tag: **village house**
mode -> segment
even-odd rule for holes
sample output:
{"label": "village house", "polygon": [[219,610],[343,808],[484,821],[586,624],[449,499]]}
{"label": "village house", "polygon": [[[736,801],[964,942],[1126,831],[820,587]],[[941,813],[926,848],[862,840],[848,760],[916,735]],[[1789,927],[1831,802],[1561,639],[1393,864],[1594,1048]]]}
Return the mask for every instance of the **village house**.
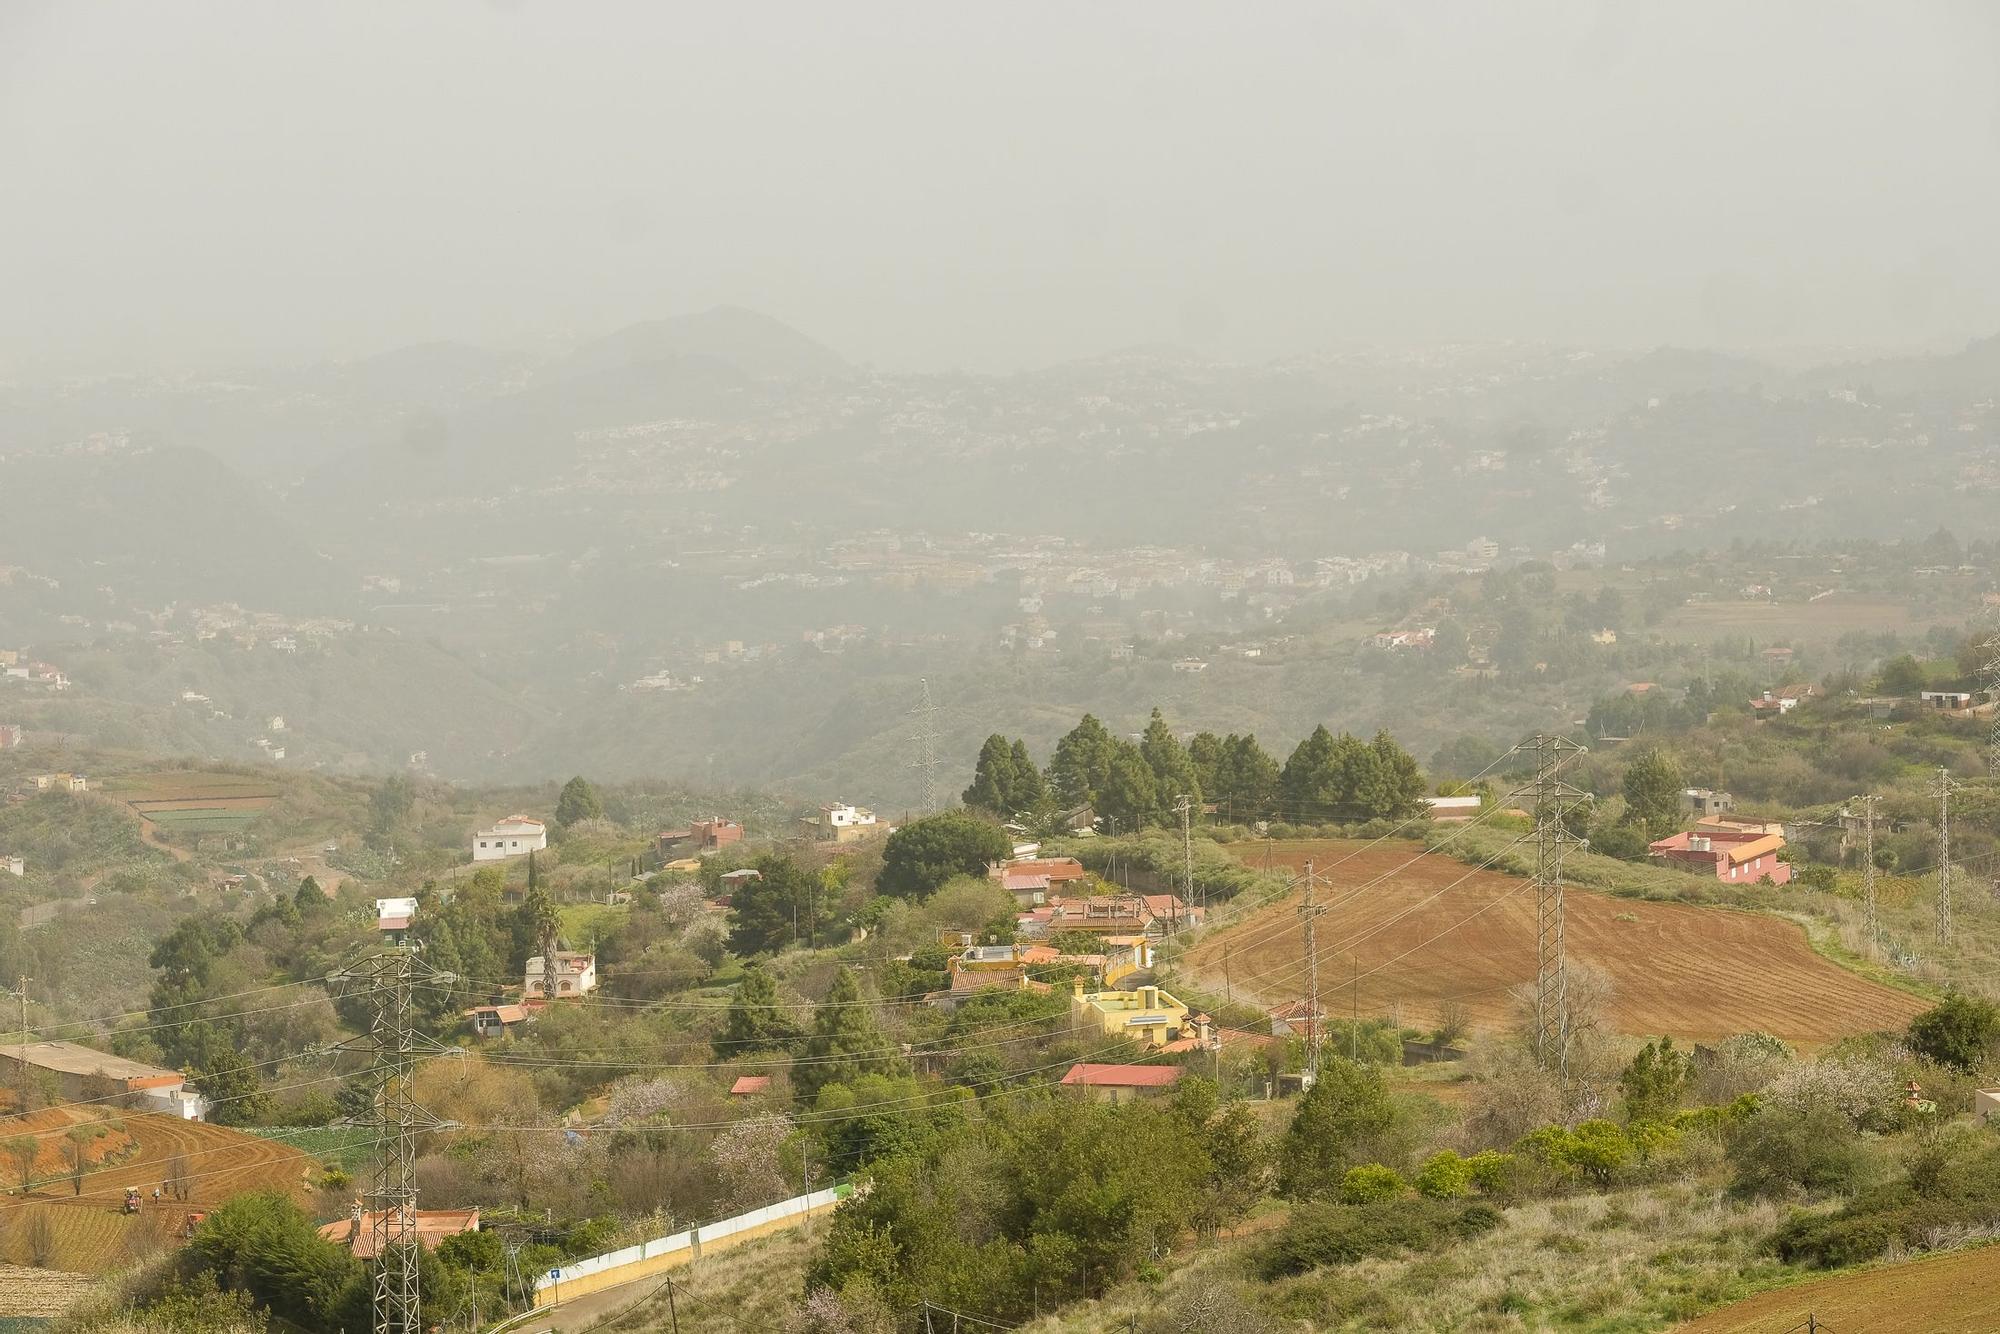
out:
{"label": "village house", "polygon": [[753,1097],[768,1093],[772,1083],[772,1077],[767,1075],[744,1075],[736,1077],[729,1090],[729,1097]]}
{"label": "village house", "polygon": [[7,750],[17,748],[22,744],[24,733],[23,725],[15,723],[0,723],[0,750]]}
{"label": "village house", "polygon": [[1071,1016],[1074,1024],[1093,1024],[1108,1035],[1129,1037],[1150,1047],[1161,1047],[1181,1036],[1190,1012],[1187,1006],[1157,986],[1150,985],[1131,990],[1086,991],[1083,980],[1079,978],[1072,983]]}
{"label": "village house", "polygon": [[1655,862],[1730,883],[1758,883],[1768,877],[1773,885],[1787,884],[1792,878],[1792,867],[1776,855],[1786,846],[1783,835],[1747,832],[1681,833],[1649,844],[1649,857]]}
{"label": "village house", "polygon": [[695,822],[686,828],[659,832],[656,841],[657,850],[664,857],[683,847],[701,857],[741,842],[744,836],[744,830],[740,823],[718,816]]}
{"label": "village house", "polygon": [[416,914],[417,900],[413,897],[376,898],[377,930],[389,933],[398,933],[408,930]]}
{"label": "village house", "polygon": [[514,1004],[494,1004],[474,1007],[464,1012],[471,1024],[475,1037],[485,1040],[503,1038],[511,1035],[513,1031],[532,1021],[532,1017],[523,1006]]}
{"label": "village house", "polygon": [[[347,1219],[333,1221],[318,1227],[320,1237],[349,1248],[358,1259],[367,1260],[376,1258],[379,1234],[386,1216],[382,1213],[365,1211],[358,1197]],[[409,1221],[420,1245],[426,1250],[434,1250],[450,1237],[479,1230],[480,1215],[477,1207],[467,1210],[413,1210]]]}
{"label": "village house", "polygon": [[1440,823],[1458,822],[1468,820],[1476,816],[1482,805],[1482,797],[1476,794],[1470,795],[1426,797],[1425,801],[1432,819]]}
{"label": "village house", "polygon": [[546,827],[543,821],[523,815],[513,815],[497,822],[492,827],[477,831],[473,837],[472,855],[475,862],[494,861],[528,854],[547,847]]}
{"label": "village house", "polygon": [[1088,874],[1080,862],[1073,858],[1046,858],[1020,857],[994,865],[989,870],[989,877],[995,879],[1014,897],[1017,907],[1030,908],[1044,904],[1061,887],[1088,880]]}
{"label": "village house", "polygon": [[1063,1087],[1076,1090],[1092,1100],[1114,1104],[1127,1102],[1144,1097],[1157,1097],[1171,1090],[1181,1077],[1182,1071],[1178,1066],[1149,1066],[1079,1063],[1068,1070],[1061,1081]]}
{"label": "village house", "polygon": [[1735,809],[1735,800],[1731,794],[1700,787],[1692,787],[1683,790],[1681,805],[1684,811],[1699,817],[1727,814]]}
{"label": "village house", "polygon": [[186,1085],[186,1077],[179,1072],[139,1062],[64,1040],[0,1046],[0,1067],[8,1084],[16,1083],[21,1067],[53,1076],[60,1097],[68,1101],[92,1101],[109,1095],[142,1110],[158,1112],[183,1120],[203,1120],[207,1110],[207,1100]]}
{"label": "village house", "polygon": [[1969,708],[1972,702],[1972,694],[1961,691],[1942,691],[1926,690],[1919,692],[1918,699],[1921,706],[1928,709],[1945,710],[1959,710]]}
{"label": "village house", "polygon": [[818,816],[806,817],[803,822],[814,829],[815,836],[820,842],[849,843],[861,840],[874,832],[877,826],[877,816],[870,810],[847,804],[836,803],[821,806]]}
{"label": "village house", "polygon": [[594,954],[558,950],[555,955],[554,986],[551,990],[546,979],[544,957],[540,955],[531,956],[526,963],[523,993],[524,1000],[579,998],[596,990],[597,980]]}
{"label": "village house", "polygon": [[0,867],[4,867],[7,873],[18,878],[25,876],[25,859],[17,855],[8,855],[0,859]]}

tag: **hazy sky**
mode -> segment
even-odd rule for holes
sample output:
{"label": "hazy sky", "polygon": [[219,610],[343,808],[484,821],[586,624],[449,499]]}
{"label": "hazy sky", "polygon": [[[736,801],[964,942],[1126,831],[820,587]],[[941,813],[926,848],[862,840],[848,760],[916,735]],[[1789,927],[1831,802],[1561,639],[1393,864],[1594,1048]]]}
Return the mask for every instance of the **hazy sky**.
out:
{"label": "hazy sky", "polygon": [[1747,347],[1952,343],[2000,329],[2000,6],[1984,1],[1506,4],[856,3],[545,3],[0,0],[0,372],[207,365],[362,353],[434,337],[526,344],[726,302],[767,310],[854,357],[892,367],[1014,368],[1146,340],[1183,340],[1229,355],[1264,356],[1335,342],[1502,338]]}

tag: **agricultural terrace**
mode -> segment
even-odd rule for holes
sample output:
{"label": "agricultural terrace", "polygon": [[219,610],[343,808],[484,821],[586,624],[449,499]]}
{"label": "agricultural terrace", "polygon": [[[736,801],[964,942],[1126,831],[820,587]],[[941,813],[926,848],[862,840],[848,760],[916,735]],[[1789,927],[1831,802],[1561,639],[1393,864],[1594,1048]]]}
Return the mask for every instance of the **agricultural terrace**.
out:
{"label": "agricultural terrace", "polygon": [[[1511,991],[1534,978],[1536,963],[1536,901],[1530,880],[1475,868],[1406,843],[1311,840],[1270,844],[1272,862],[1299,871],[1310,858],[1317,871],[1322,990],[1331,1013],[1394,1014],[1411,1023],[1435,1022],[1448,1002],[1461,1005],[1475,1027],[1503,1027],[1514,1021]],[[1565,896],[1568,957],[1604,972],[1613,986],[1606,1020],[1620,1033],[1710,1039],[1760,1029],[1795,1043],[1818,1045],[1848,1034],[1901,1026],[1926,1006],[1920,998],[1862,978],[1813,953],[1801,928],[1775,917],[1723,909],[1622,899],[1570,887]],[[1203,987],[1270,1006],[1301,996],[1304,952],[1298,892],[1198,941],[1184,963]],[[1262,864],[1265,843],[1236,845],[1239,857]]]}
{"label": "agricultural terrace", "polygon": [[2000,1246],[1977,1248],[1813,1280],[1770,1291],[1717,1310],[1679,1327],[1683,1334],[1783,1334],[1804,1328],[1808,1312],[1828,1331],[1923,1330],[1935,1334],[1985,1334],[1996,1327],[1995,1290],[2000,1284]]}
{"label": "agricultural terrace", "polygon": [[199,771],[147,773],[113,785],[112,794],[127,804],[136,814],[168,833],[229,833],[242,831],[280,796],[276,781],[270,777]]}

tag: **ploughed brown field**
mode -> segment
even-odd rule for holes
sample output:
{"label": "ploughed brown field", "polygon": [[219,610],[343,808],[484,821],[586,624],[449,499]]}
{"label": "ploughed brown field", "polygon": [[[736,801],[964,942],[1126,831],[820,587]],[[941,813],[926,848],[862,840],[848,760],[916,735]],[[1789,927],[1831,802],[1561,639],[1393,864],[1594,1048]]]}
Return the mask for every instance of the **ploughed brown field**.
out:
{"label": "ploughed brown field", "polygon": [[1829,1332],[1883,1330],[1926,1331],[1930,1334],[1986,1334],[2000,1325],[1995,1293],[2000,1287],[2000,1246],[1985,1247],[1818,1279],[1767,1292],[1720,1309],[1676,1328],[1685,1334],[1781,1334],[1805,1328],[1809,1313]]}
{"label": "ploughed brown field", "polygon": [[[1536,904],[1532,882],[1418,850],[1410,843],[1314,840],[1270,844],[1271,863],[1297,870],[1313,859],[1325,912],[1317,919],[1323,1005],[1336,1018],[1356,1007],[1362,1015],[1392,1014],[1411,1024],[1431,1024],[1448,1002],[1460,1004],[1475,1027],[1500,1027],[1515,1022],[1514,989],[1533,980],[1536,964]],[[1568,957],[1602,970],[1613,983],[1608,1022],[1622,1033],[1707,1040],[1756,1029],[1797,1044],[1816,1045],[1850,1034],[1903,1025],[1926,1006],[1920,998],[1862,978],[1814,954],[1800,928],[1776,917],[1708,907],[1642,902],[1571,888],[1565,894]],[[1305,987],[1299,893],[1202,938],[1186,962],[1205,987],[1268,1006],[1300,999]],[[1257,842],[1234,849],[1246,862],[1262,865],[1267,845]]]}

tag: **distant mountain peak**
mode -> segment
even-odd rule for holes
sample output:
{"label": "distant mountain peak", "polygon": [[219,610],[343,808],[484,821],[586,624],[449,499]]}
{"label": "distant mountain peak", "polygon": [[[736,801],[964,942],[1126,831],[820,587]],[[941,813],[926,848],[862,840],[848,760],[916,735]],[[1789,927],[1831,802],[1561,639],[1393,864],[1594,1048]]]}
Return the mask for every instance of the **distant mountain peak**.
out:
{"label": "distant mountain peak", "polygon": [[701,312],[636,323],[581,345],[564,364],[565,373],[586,374],[636,365],[694,357],[711,358],[750,378],[804,379],[838,374],[848,369],[848,363],[830,348],[774,317],[738,306],[722,305]]}

